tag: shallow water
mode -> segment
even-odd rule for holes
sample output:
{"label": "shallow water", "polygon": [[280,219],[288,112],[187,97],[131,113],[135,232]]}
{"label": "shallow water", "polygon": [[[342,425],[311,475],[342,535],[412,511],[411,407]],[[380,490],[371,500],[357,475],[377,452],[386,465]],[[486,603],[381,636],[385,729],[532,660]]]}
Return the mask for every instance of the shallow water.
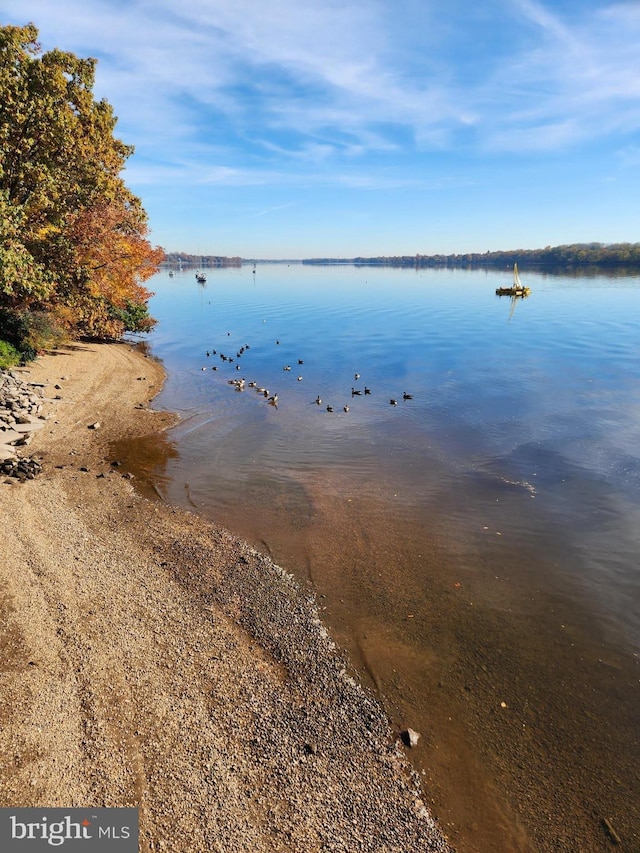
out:
{"label": "shallow water", "polygon": [[[267,265],[209,272],[207,287],[199,287],[190,272],[170,280],[164,273],[153,279],[152,311],[161,322],[151,338],[152,348],[169,369],[169,380],[157,404],[180,412],[186,420],[173,434],[180,452],[167,471],[175,481],[172,497],[188,482],[191,501],[216,513],[233,511],[240,493],[243,501],[262,505],[272,493],[335,465],[362,490],[398,487],[397,507],[419,508],[470,487],[485,493],[479,504],[464,501],[464,514],[477,516],[463,527],[482,531],[488,518],[533,544],[542,530],[560,526],[568,548],[580,550],[579,567],[568,566],[599,618],[631,645],[640,642],[640,571],[633,556],[640,552],[640,365],[637,322],[640,311],[640,279],[573,278],[526,275],[534,295],[519,302],[510,318],[511,300],[494,296],[495,287],[509,278],[495,273]],[[241,393],[226,383],[241,376],[279,394],[276,410],[248,387]],[[235,358],[233,363],[220,361],[220,352]],[[502,504],[494,513],[487,502]]]}
{"label": "shallow water", "polygon": [[[602,833],[596,814],[608,804],[638,802],[638,774],[625,757],[638,735],[638,648],[640,644],[640,450],[639,278],[524,275],[532,296],[517,302],[495,296],[496,287],[509,283],[510,273],[309,266],[293,264],[209,270],[206,287],[198,286],[192,271],[153,278],[152,312],[160,321],[149,342],[168,370],[168,380],[155,405],[180,412],[183,422],[169,434],[170,454],[153,450],[149,472],[166,499],[194,507],[271,553],[275,560],[313,583],[331,625],[386,702],[397,723],[422,728],[429,749],[415,759],[427,775],[444,825],[463,850],[544,850],[543,833],[594,850]],[[527,791],[535,787],[538,805],[556,813],[553,829],[535,826]],[[279,394],[276,408],[247,385],[241,392],[228,382],[242,377]],[[629,805],[618,822],[637,838],[638,814]],[[563,809],[557,803],[556,785],[578,786]],[[522,781],[514,751],[525,755],[534,783]],[[607,759],[599,755],[594,742],[603,737],[610,741]],[[499,715],[503,704],[514,712],[507,722]],[[583,790],[579,781],[586,773],[593,777]],[[536,736],[520,744],[525,729]]]}

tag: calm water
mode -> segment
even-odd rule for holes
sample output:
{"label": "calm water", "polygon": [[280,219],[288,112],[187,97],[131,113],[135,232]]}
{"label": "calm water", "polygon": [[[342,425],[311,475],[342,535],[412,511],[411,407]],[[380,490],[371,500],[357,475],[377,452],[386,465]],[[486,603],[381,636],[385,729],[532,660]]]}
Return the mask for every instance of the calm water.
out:
{"label": "calm water", "polygon": [[[518,800],[518,777],[502,744],[507,734],[482,716],[482,701],[492,702],[522,675],[528,682],[510,702],[522,701],[523,715],[535,703],[548,722],[570,712],[588,719],[608,719],[605,729],[618,729],[609,751],[631,802],[638,797],[637,775],[619,766],[638,720],[638,649],[640,645],[640,277],[622,278],[522,275],[533,293],[516,304],[495,295],[495,287],[510,283],[511,272],[394,270],[385,268],[315,267],[292,264],[209,271],[205,288],[196,283],[193,271],[154,277],[151,312],[160,321],[149,342],[168,370],[168,382],[155,404],[181,413],[182,423],[168,435],[173,448],[151,472],[161,492],[171,501],[195,507],[272,554],[277,561],[315,585],[334,629],[400,721],[431,726],[434,714],[451,721],[452,708],[439,701],[436,686],[458,678],[468,693],[470,672],[481,672],[470,705],[457,709],[467,728],[451,736],[436,724],[430,745],[450,757],[445,774],[456,777],[454,753],[463,753],[462,740],[480,739],[486,745],[480,764],[499,759],[494,771]],[[584,756],[585,745],[564,737],[564,747],[547,741],[542,725],[530,761],[565,748],[566,786],[588,767],[599,787],[615,770]],[[464,820],[482,838],[471,801],[484,802],[477,789],[464,793],[467,775],[460,768],[456,818],[464,851]],[[497,823],[502,840],[527,817],[524,805],[505,818],[503,803]],[[278,395],[277,408],[247,385],[252,381]],[[521,850],[516,837],[502,848],[486,832],[485,849]],[[453,792],[440,785],[444,812]],[[438,767],[424,769],[438,790]],[[247,383],[241,392],[228,383],[243,376]],[[513,650],[509,661],[494,634]],[[602,676],[601,665],[612,667],[617,677]],[[552,785],[541,768],[540,790]]]}
{"label": "calm water", "polygon": [[[172,498],[188,487],[191,500],[216,514],[234,513],[238,503],[261,503],[271,495],[335,467],[361,491],[394,488],[394,502],[410,509],[436,501],[458,502],[457,489],[486,493],[475,510],[462,498],[455,514],[474,512],[462,530],[484,530],[482,519],[529,540],[551,527],[572,555],[568,566],[599,617],[631,644],[640,642],[640,372],[640,278],[582,278],[526,276],[533,295],[512,308],[510,299],[495,297],[495,287],[509,281],[509,273],[395,270],[371,268],[265,265],[209,272],[206,287],[198,286],[191,271],[171,278],[163,272],[153,280],[152,312],[160,322],[150,342],[170,373],[158,404],[181,413],[185,422],[175,433],[180,456],[167,467]],[[248,387],[241,394],[227,381],[242,377],[278,394],[277,410]],[[223,363],[220,352],[235,359]],[[501,503],[496,512],[486,502]]]}

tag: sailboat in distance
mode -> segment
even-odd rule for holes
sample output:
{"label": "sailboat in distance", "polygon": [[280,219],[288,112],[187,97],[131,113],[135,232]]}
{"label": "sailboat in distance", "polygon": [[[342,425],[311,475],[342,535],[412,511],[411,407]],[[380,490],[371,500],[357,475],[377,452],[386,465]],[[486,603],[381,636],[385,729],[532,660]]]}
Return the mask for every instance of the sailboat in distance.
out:
{"label": "sailboat in distance", "polygon": [[530,293],[530,287],[523,285],[520,279],[518,270],[517,263],[514,263],[513,277],[513,285],[510,287],[500,287],[496,289],[496,295],[500,296],[505,295],[520,297],[527,297]]}

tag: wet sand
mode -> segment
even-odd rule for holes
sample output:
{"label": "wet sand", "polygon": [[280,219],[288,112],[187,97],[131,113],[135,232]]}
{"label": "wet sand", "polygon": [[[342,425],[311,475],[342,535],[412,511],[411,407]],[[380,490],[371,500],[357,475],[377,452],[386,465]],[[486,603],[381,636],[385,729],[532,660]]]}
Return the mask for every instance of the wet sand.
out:
{"label": "wet sand", "polygon": [[112,452],[115,441],[157,434],[174,422],[170,414],[153,412],[148,405],[163,383],[162,367],[131,346],[84,344],[46,355],[20,374],[27,382],[44,383],[47,395],[60,397],[46,406],[52,415],[27,451],[42,460],[44,472],[31,481],[0,483],[3,534],[0,545],[0,683],[0,806],[136,806],[140,808],[141,850],[200,851],[444,851],[448,848],[425,805],[419,778],[407,761],[406,750],[375,697],[365,688],[322,624],[311,593],[256,549],[198,516],[147,498],[136,491]]}

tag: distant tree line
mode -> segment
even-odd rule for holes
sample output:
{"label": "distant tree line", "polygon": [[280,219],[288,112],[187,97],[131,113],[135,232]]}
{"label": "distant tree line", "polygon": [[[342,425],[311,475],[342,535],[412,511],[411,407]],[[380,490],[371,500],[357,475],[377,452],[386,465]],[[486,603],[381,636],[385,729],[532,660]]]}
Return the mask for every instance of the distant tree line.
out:
{"label": "distant tree line", "polygon": [[512,267],[515,262],[523,269],[531,268],[568,269],[596,266],[604,268],[617,268],[640,269],[640,243],[620,243],[614,244],[587,243],[563,245],[554,247],[548,246],[543,249],[520,249],[477,253],[398,256],[359,257],[348,259],[317,258],[304,260],[306,264],[348,263],[354,264],[420,268],[437,267],[464,268],[469,267],[484,267],[500,269]]}
{"label": "distant tree line", "polygon": [[103,339],[118,339],[127,331],[147,331],[155,323],[146,310],[150,292],[141,284],[156,271],[164,253],[149,243],[147,217],[140,200],[126,186],[120,175],[134,149],[113,136],[117,118],[106,100],[94,101],[93,92],[96,61],[55,49],[42,54],[35,25],[0,27],[0,367],[32,356],[39,350],[58,341],[85,336]]}
{"label": "distant tree line", "polygon": [[183,252],[169,252],[165,254],[165,259],[162,266],[175,268],[183,266],[186,267],[211,267],[215,266],[228,267],[238,267],[242,265],[243,259],[239,257],[229,257],[209,255],[196,255]]}

